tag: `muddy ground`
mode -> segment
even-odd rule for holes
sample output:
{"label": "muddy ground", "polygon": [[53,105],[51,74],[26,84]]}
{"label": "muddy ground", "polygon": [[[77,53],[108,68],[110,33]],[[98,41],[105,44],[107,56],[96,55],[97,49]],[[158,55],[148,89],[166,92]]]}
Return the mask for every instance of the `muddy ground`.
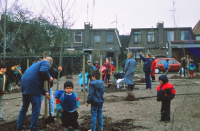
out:
{"label": "muddy ground", "polygon": [[[158,119],[160,119],[160,111],[161,103],[156,101],[156,88],[159,84],[158,79],[159,74],[156,74],[156,80],[158,81],[152,83],[152,90],[146,90],[144,80],[144,74],[136,74],[134,91],[128,92],[122,89],[122,85],[118,90],[115,85],[107,85],[104,96],[105,102],[103,107],[104,123],[104,131],[155,131],[176,130],[187,131],[200,131],[200,124],[200,88],[199,84],[200,84],[199,74],[195,75],[198,76],[192,79],[178,76],[177,73],[171,73],[167,75],[170,83],[174,84],[177,94],[171,102],[171,117],[172,121],[168,123],[158,122]],[[20,88],[15,87],[12,92],[4,95],[3,107],[2,110],[3,118],[8,120],[4,122],[0,122],[0,131],[16,131],[16,123],[19,112],[22,105]],[[74,90],[80,98],[80,105],[78,123],[79,121],[79,131],[87,131],[90,127],[90,106],[86,107],[83,98],[83,94],[78,83],[78,76],[76,75],[71,79],[64,77],[62,77],[60,82],[59,89],[63,89],[63,83],[67,80],[73,81],[74,85]],[[44,112],[44,103],[42,104],[41,115],[38,124],[38,128],[41,129],[53,131],[59,131],[63,130],[60,120],[61,119],[57,120],[58,126],[54,123],[50,124],[48,128],[43,124],[44,120],[43,118]],[[31,105],[27,113],[27,117],[25,121],[26,129],[28,131],[30,126]],[[54,80],[54,84],[53,89],[55,94],[56,88],[56,80]],[[86,91],[86,97],[88,94]]]}

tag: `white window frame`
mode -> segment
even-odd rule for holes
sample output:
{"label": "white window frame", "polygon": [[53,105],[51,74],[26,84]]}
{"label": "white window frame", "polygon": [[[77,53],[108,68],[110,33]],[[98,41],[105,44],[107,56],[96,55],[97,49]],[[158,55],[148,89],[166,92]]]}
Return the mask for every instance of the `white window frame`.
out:
{"label": "white window frame", "polygon": [[[184,40],[188,40],[189,32],[185,30],[186,31],[181,31],[181,40],[184,41]],[[184,37],[183,39],[182,32],[187,32],[187,38]]]}
{"label": "white window frame", "polygon": [[[169,41],[174,41],[175,36],[175,32],[174,31],[167,31],[167,40]],[[171,33],[173,32],[173,40],[171,40]],[[170,37],[169,36],[170,33]],[[170,38],[170,40],[168,39]]]}
{"label": "white window frame", "polygon": [[141,42],[141,32],[134,32],[134,42],[137,43]]}
{"label": "white window frame", "polygon": [[155,42],[154,36],[154,32],[149,31],[147,35],[147,38],[148,42]]}
{"label": "white window frame", "polygon": [[[112,31],[107,31],[106,34],[106,42],[109,43],[113,43],[114,41],[114,32]],[[108,36],[112,36],[112,41],[108,41]],[[108,32],[112,32],[112,34],[108,34]]]}

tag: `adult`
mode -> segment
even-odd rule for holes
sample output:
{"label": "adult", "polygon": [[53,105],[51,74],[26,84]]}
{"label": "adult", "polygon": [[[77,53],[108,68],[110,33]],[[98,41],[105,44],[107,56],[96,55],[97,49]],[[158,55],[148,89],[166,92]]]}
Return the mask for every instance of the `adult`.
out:
{"label": "adult", "polygon": [[23,130],[24,126],[24,122],[26,115],[27,110],[28,112],[28,108],[31,102],[32,106],[32,110],[31,121],[30,131],[38,131],[37,127],[39,115],[40,115],[41,103],[41,95],[46,95],[49,100],[51,97],[47,91],[43,88],[44,86],[44,81],[50,81],[50,82],[54,79],[50,76],[49,71],[50,67],[53,63],[53,59],[50,57],[46,57],[44,60],[36,63],[31,66],[26,70],[21,79],[21,84],[22,98],[22,102],[23,104],[21,110],[20,110],[17,122],[17,130],[19,131]]}
{"label": "adult", "polygon": [[98,61],[96,61],[96,68],[99,69],[100,69],[100,66],[98,65]]}
{"label": "adult", "polygon": [[[62,75],[62,66],[59,66],[57,69],[52,67],[52,64],[49,70],[50,76],[54,79],[58,79],[58,71],[60,71],[60,78]],[[51,115],[54,116],[54,106],[53,91],[52,89],[53,85],[53,81],[51,81],[50,84],[50,91],[47,92],[50,93],[51,99],[50,98],[51,111]],[[43,100],[43,94],[41,97],[41,104]]]}
{"label": "adult", "polygon": [[152,60],[151,71],[152,69],[151,74],[152,82],[155,82],[155,74],[156,64],[155,57],[153,57]]}
{"label": "adult", "polygon": [[[184,77],[186,77],[186,74],[185,69],[187,65],[187,60],[184,56],[181,60],[181,64],[183,71]],[[181,77],[181,74],[180,75]]]}
{"label": "adult", "polygon": [[91,71],[92,73],[93,67],[91,64],[91,61],[89,60],[87,65],[85,67],[85,73],[89,72],[88,73],[87,80],[87,87],[89,83],[89,81],[92,82]]}
{"label": "adult", "polygon": [[124,78],[124,83],[128,84],[128,90],[131,91],[133,90],[134,82],[134,80],[133,82],[135,68],[137,64],[136,60],[131,56],[133,56],[131,52],[130,51],[127,55],[127,59],[128,58],[126,62],[124,74],[125,75]]}
{"label": "adult", "polygon": [[112,74],[111,69],[111,63],[110,65],[109,61],[107,57],[106,60],[103,66],[107,69],[108,69],[108,74],[106,76],[106,82],[105,80],[106,86],[108,82],[109,84],[110,75]]}
{"label": "adult", "polygon": [[151,72],[151,67],[152,63],[151,54],[149,53],[146,54],[146,58],[142,56],[142,50],[140,53],[140,57],[143,61],[144,62],[143,69],[144,73],[145,71],[145,79],[146,85],[146,89],[151,89],[151,80],[150,76]]}

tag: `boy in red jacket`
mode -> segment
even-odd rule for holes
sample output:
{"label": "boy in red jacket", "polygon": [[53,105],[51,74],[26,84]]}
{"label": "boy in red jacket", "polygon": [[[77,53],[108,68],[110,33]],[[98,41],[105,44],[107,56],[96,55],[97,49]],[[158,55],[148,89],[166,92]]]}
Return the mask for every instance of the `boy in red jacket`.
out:
{"label": "boy in red jacket", "polygon": [[176,91],[175,90],[174,86],[170,83],[168,83],[168,79],[166,75],[161,75],[160,77],[159,75],[159,80],[160,84],[157,88],[157,101],[161,101],[162,102],[161,109],[161,119],[158,121],[162,121],[169,122],[170,120],[170,105],[171,101],[175,96]]}

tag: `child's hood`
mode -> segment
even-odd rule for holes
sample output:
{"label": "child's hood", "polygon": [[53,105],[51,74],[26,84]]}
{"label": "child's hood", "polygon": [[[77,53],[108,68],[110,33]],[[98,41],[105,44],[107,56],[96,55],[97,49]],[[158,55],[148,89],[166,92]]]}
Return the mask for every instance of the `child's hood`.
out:
{"label": "child's hood", "polygon": [[90,84],[95,88],[97,88],[97,90],[101,90],[102,89],[102,85],[104,85],[104,82],[100,80],[94,80],[96,81],[92,81]]}

